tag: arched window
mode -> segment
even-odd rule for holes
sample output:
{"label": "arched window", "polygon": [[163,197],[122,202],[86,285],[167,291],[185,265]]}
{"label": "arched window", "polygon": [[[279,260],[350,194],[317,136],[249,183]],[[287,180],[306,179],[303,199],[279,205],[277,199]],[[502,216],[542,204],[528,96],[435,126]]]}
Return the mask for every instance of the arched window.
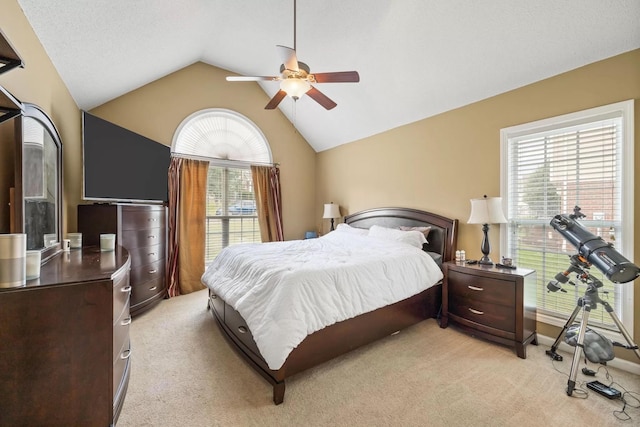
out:
{"label": "arched window", "polygon": [[224,109],[206,109],[194,113],[187,117],[179,126],[174,136],[171,152],[176,154],[190,156],[204,157],[214,160],[228,160],[252,163],[272,163],[270,148],[266,139],[262,132],[251,120],[236,112]]}
{"label": "arched window", "polygon": [[209,161],[206,215],[206,243],[205,262],[209,262],[226,246],[237,243],[261,241],[251,174],[250,164],[272,164],[270,147],[264,135],[252,121],[237,112],[224,109],[206,109],[191,114],[179,125],[173,139],[171,151],[173,155],[193,158]]}

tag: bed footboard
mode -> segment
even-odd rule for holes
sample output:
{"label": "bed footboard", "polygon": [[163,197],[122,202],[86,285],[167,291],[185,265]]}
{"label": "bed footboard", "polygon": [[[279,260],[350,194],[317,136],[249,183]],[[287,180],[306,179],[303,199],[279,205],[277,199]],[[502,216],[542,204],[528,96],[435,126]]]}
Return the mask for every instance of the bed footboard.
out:
{"label": "bed footboard", "polygon": [[396,303],[332,325],[310,335],[295,349],[291,353],[282,367],[276,371],[269,369],[266,363],[259,353],[249,330],[237,325],[238,313],[210,290],[209,295],[208,306],[227,340],[243,359],[273,386],[273,402],[277,405],[283,403],[285,391],[285,380],[298,373],[385,337],[428,318],[433,318],[438,315],[441,304],[441,284],[437,284],[417,295]]}

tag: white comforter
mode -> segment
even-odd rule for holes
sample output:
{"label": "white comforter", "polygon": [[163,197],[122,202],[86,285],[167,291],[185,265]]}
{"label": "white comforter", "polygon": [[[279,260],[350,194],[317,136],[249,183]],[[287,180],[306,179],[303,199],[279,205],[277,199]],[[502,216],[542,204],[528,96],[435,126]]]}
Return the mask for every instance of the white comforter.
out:
{"label": "white comforter", "polygon": [[299,345],[306,336],[325,327],[410,297],[436,284],[443,276],[441,270],[428,254],[408,244],[346,233],[332,232],[320,238],[314,239],[267,243],[234,245],[224,249],[207,268],[202,277],[202,282],[238,311],[247,322],[257,346],[270,369],[277,370],[283,365],[290,352]]}

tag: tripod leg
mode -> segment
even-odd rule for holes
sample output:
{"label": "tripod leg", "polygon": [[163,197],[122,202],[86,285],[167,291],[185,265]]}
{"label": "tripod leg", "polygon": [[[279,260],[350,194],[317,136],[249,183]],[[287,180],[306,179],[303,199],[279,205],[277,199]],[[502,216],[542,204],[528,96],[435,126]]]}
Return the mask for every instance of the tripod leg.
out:
{"label": "tripod leg", "polygon": [[609,314],[628,344],[630,349],[634,350],[635,354],[640,358],[640,351],[637,346],[633,341],[627,330],[626,330],[624,326],[616,315],[611,307],[608,302],[600,300],[599,302],[605,307],[605,309]]}
{"label": "tripod leg", "polygon": [[581,308],[578,304],[565,324],[554,343],[549,350],[546,351],[546,354],[554,360],[559,361],[563,360],[562,356],[556,353],[556,351],[559,345],[562,338],[569,326],[571,326],[575,320],[576,317]]}
{"label": "tripod leg", "polygon": [[590,307],[589,304],[584,304],[581,324],[574,352],[567,389],[567,395],[571,396],[575,388],[577,372],[578,370],[580,359],[584,346],[584,338],[587,327],[588,319],[590,311]]}

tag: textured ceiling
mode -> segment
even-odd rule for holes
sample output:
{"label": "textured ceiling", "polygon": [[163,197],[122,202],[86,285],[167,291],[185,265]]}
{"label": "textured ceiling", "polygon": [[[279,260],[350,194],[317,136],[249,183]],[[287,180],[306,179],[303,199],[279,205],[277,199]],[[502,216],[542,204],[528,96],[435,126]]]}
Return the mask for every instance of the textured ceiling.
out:
{"label": "textured ceiling", "polygon": [[[316,86],[339,105],[328,112],[306,96],[295,103],[287,97],[279,107],[317,152],[372,135],[535,82],[566,71],[640,47],[640,1],[636,0],[320,0],[297,0],[297,59],[310,65],[312,72],[358,70],[362,82],[355,84],[320,84]],[[277,75],[280,63],[275,45],[293,46],[293,0],[17,0],[79,107],[85,111],[198,61],[245,75]],[[278,83],[264,81],[261,86],[270,97],[278,91]],[[255,83],[227,83],[235,85]]]}

